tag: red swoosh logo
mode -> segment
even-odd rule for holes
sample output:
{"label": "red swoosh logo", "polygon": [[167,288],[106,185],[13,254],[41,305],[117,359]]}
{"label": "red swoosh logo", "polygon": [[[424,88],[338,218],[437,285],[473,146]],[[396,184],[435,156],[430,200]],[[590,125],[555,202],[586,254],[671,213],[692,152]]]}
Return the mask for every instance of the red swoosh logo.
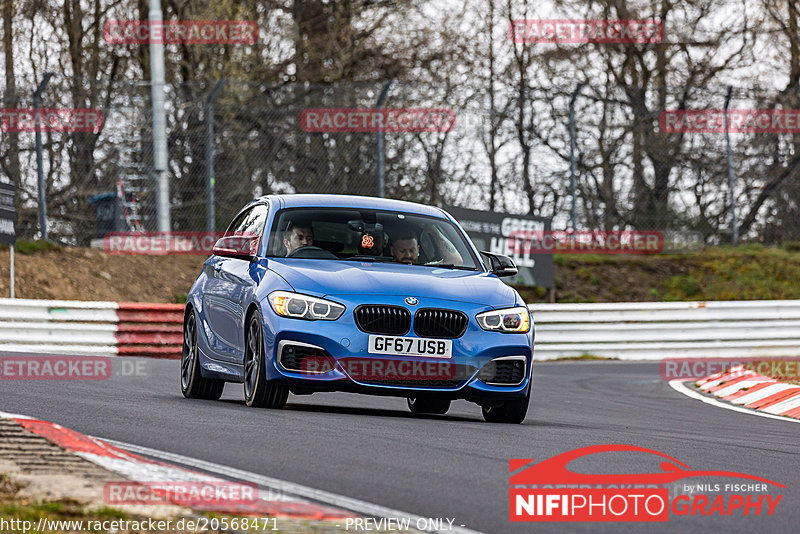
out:
{"label": "red swoosh logo", "polygon": [[[679,461],[661,452],[642,447],[618,444],[608,444],[581,448],[566,452],[538,463],[510,477],[510,485],[549,484],[665,484],[687,478],[703,476],[717,476],[747,479],[771,484],[780,487],[786,486],[764,478],[732,471],[719,471],[693,470]],[[640,452],[657,455],[668,461],[661,462],[662,473],[623,474],[586,474],[576,473],[567,469],[567,464],[580,457],[603,452]],[[511,460],[510,465],[512,471],[520,466],[520,461]],[[526,464],[532,460],[525,460]]]}

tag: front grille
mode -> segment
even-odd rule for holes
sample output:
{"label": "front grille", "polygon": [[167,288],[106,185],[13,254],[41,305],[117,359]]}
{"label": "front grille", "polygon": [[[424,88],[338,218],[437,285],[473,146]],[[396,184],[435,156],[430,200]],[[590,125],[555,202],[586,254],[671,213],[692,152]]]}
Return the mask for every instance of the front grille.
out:
{"label": "front grille", "polygon": [[463,313],[455,310],[437,309],[421,309],[416,313],[414,323],[414,330],[417,335],[421,337],[442,338],[454,339],[462,336],[467,328],[468,320],[467,316]]}
{"label": "front grille", "polygon": [[471,365],[453,364],[456,370],[447,378],[422,378],[418,377],[408,378],[401,377],[389,379],[369,378],[371,379],[358,379],[357,381],[364,384],[373,385],[380,385],[413,388],[429,388],[452,389],[460,387],[465,384],[467,380],[473,376],[477,368]]}
{"label": "front grille", "polygon": [[320,374],[332,370],[334,366],[330,357],[326,351],[320,348],[296,344],[286,344],[281,347],[279,358],[280,365],[287,370],[297,372],[313,374]]}
{"label": "front grille", "polygon": [[525,368],[525,361],[521,359],[515,359],[513,360],[493,360],[486,364],[481,370],[478,376],[480,380],[487,383],[498,384],[516,385],[523,381]]}
{"label": "front grille", "polygon": [[356,323],[359,329],[367,333],[375,334],[394,335],[402,335],[407,334],[410,328],[411,316],[409,311],[402,307],[397,306],[375,305],[362,305],[355,309],[354,315]]}

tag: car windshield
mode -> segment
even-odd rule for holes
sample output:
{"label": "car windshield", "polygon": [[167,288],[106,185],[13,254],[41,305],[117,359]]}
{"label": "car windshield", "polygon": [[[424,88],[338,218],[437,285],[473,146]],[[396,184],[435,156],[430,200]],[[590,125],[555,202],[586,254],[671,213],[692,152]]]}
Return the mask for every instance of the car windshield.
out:
{"label": "car windshield", "polygon": [[466,239],[456,226],[446,219],[393,211],[331,208],[292,208],[278,211],[270,235],[268,255],[274,257],[402,263],[412,265],[439,266],[450,269],[479,270],[479,264]]}

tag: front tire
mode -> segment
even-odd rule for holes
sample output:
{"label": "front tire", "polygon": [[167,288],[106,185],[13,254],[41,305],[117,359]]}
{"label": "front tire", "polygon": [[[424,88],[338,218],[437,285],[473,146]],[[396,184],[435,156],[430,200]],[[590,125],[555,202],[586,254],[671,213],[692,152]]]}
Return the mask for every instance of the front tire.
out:
{"label": "front tire", "polygon": [[482,411],[485,422],[496,423],[519,424],[523,422],[526,416],[529,404],[531,387],[529,385],[529,391],[524,399],[503,401],[496,404],[489,404],[482,406]]}
{"label": "front tire", "polygon": [[446,414],[449,409],[451,403],[451,399],[445,399],[418,397],[408,397],[407,400],[408,407],[411,412],[415,414],[434,414],[441,415]]}
{"label": "front tire", "polygon": [[190,309],[184,320],[183,331],[183,344],[181,362],[181,390],[184,397],[188,398],[208,400],[217,400],[221,397],[225,384],[222,380],[209,379],[202,376],[199,360],[199,355],[196,320],[194,311]]}
{"label": "front tire", "polygon": [[250,318],[246,332],[244,366],[244,390],[245,402],[247,406],[275,409],[282,409],[287,402],[289,390],[287,386],[274,383],[266,379],[266,361],[263,337],[263,329],[259,312],[255,311]]}

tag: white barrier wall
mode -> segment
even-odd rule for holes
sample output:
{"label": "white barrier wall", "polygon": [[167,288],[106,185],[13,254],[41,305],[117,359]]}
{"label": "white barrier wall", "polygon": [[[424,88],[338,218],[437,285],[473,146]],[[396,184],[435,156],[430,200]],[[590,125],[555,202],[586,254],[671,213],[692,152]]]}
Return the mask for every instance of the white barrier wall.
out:
{"label": "white barrier wall", "polygon": [[800,356],[800,300],[779,301],[671,302],[578,304],[536,304],[529,306],[533,314],[536,334],[534,355],[537,360],[590,355],[631,360],[658,360],[667,358]]}
{"label": "white barrier wall", "polygon": [[94,302],[70,301],[14,299],[0,299],[0,352],[20,352],[46,354],[62,354],[112,356],[117,354],[117,342],[115,334],[117,330],[117,302]]}
{"label": "white barrier wall", "polygon": [[124,303],[11,299],[0,299],[0,353],[26,353],[113,356],[149,356],[163,358],[179,358],[181,353],[183,304]]}
{"label": "white barrier wall", "polygon": [[[672,302],[580,304],[531,304],[535,329],[535,359],[540,360],[587,355],[633,360],[657,360],[665,358],[723,357],[800,356],[800,300],[783,301]],[[114,302],[53,301],[16,299],[0,299],[0,352],[24,352],[110,356],[120,354],[179,357],[181,305],[122,304]],[[166,326],[133,324],[142,323],[171,323]]]}

